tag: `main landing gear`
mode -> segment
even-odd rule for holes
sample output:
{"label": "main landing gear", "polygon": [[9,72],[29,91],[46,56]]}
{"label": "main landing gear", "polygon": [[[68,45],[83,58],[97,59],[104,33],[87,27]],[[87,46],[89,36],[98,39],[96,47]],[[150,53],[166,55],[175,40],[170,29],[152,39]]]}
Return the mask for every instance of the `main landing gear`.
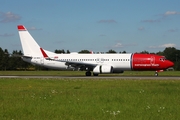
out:
{"label": "main landing gear", "polygon": [[87,76],[91,76],[91,72],[90,71],[86,71],[85,75]]}
{"label": "main landing gear", "polygon": [[[91,76],[92,73],[90,71],[86,71],[85,75],[87,76]],[[93,76],[98,76],[98,74],[93,73]]]}

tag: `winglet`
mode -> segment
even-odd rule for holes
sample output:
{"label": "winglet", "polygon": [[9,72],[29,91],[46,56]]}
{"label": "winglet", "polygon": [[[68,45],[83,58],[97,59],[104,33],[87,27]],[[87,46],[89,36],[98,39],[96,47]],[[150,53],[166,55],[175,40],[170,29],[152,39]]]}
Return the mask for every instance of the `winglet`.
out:
{"label": "winglet", "polygon": [[18,25],[17,27],[19,31],[26,31],[26,28],[22,25]]}
{"label": "winglet", "polygon": [[48,56],[42,48],[40,48],[41,51],[45,59],[46,58],[50,58]]}

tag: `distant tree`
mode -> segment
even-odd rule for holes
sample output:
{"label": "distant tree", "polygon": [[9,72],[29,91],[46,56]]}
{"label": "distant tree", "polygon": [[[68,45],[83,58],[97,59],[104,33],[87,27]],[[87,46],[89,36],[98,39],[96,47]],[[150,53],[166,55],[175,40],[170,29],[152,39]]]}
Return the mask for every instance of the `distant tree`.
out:
{"label": "distant tree", "polygon": [[163,51],[163,55],[169,60],[173,61],[174,63],[176,60],[176,54],[180,54],[176,52],[178,52],[176,48],[172,47],[168,47],[164,49],[166,50]]}
{"label": "distant tree", "polygon": [[[32,64],[29,63],[22,60],[22,58],[20,58],[19,64],[19,68],[22,69],[26,70],[27,69],[29,68],[27,67],[32,67]],[[22,51],[20,50],[16,53],[19,55],[23,55]]]}
{"label": "distant tree", "polygon": [[120,52],[122,51],[118,52],[123,54],[127,52],[126,51]]}
{"label": "distant tree", "polygon": [[126,53],[126,51],[121,52],[124,53]]}
{"label": "distant tree", "polygon": [[7,69],[12,70],[16,70],[20,68],[21,68],[22,63],[23,61],[19,55],[22,55],[22,53],[18,54],[20,53],[16,50],[14,50],[9,58],[9,68]]}
{"label": "distant tree", "polygon": [[1,57],[0,62],[0,69],[3,70],[7,70],[9,58],[9,54],[7,49],[6,48],[3,52],[2,48],[0,48],[0,59]]}
{"label": "distant tree", "polygon": [[70,52],[68,49],[66,53],[69,54]]}
{"label": "distant tree", "polygon": [[149,54],[149,52],[145,50],[139,53],[143,54]]}
{"label": "distant tree", "polygon": [[163,56],[165,54],[161,51],[160,51],[155,54]]}
{"label": "distant tree", "polygon": [[111,49],[112,50],[110,50],[107,52],[105,53],[118,53],[116,51]]}
{"label": "distant tree", "polygon": [[82,50],[77,53],[90,53],[90,51],[88,50]]}
{"label": "distant tree", "polygon": [[2,71],[3,67],[3,61],[4,53],[1,47],[0,48],[0,68]]}
{"label": "distant tree", "polygon": [[64,54],[65,53],[64,49],[60,50],[57,50],[56,48],[55,53],[63,54],[62,53]]}

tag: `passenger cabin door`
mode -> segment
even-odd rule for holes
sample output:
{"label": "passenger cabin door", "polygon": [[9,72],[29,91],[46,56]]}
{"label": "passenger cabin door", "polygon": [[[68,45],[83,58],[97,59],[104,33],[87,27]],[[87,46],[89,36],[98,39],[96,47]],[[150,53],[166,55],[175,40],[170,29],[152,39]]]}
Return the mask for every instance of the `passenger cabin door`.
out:
{"label": "passenger cabin door", "polygon": [[40,64],[43,65],[44,63],[44,58],[42,57],[40,57]]}
{"label": "passenger cabin door", "polygon": [[151,56],[150,60],[151,68],[154,68],[155,66],[155,57],[153,56]]}

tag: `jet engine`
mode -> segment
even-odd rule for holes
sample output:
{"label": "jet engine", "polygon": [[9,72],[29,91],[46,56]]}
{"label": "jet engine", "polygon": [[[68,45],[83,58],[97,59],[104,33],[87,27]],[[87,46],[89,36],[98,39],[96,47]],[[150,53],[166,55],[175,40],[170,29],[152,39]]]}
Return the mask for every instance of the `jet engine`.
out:
{"label": "jet engine", "polygon": [[113,73],[113,67],[109,65],[97,65],[93,70],[94,75],[95,74],[98,74],[101,73],[99,74],[104,73]]}

